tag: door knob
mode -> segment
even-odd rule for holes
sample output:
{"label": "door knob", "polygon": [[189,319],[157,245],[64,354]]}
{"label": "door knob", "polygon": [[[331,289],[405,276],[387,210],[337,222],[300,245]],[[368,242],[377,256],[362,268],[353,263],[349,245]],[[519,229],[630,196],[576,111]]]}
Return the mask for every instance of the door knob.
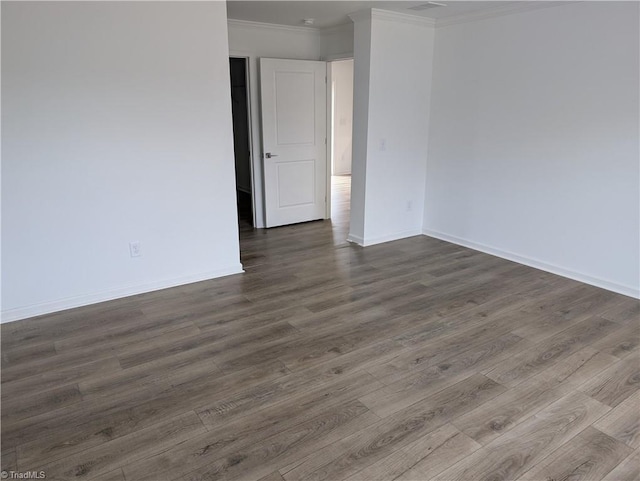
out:
{"label": "door knob", "polygon": [[275,154],[274,154],[267,152],[266,154],[265,152],[265,156],[268,160],[269,159],[273,157],[277,157],[279,155]]}

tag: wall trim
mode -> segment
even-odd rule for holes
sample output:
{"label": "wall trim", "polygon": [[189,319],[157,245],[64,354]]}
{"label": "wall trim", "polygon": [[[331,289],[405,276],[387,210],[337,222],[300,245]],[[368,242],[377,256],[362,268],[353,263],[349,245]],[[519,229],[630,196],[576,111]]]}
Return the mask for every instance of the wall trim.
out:
{"label": "wall trim", "polygon": [[592,276],[526,256],[521,255],[483,244],[436,231],[425,229],[423,232],[424,235],[452,243],[522,264],[531,267],[594,286],[618,293],[627,296],[640,299],[640,289]]}
{"label": "wall trim", "polygon": [[325,57],[321,57],[321,61],[331,62],[335,61],[346,60],[353,60],[354,56],[353,52],[343,52],[345,53],[332,54],[328,55]]}
{"label": "wall trim", "polygon": [[[376,8],[365,9],[349,14],[348,17],[354,22],[365,20],[377,19],[437,28],[494,18],[524,12],[546,8],[562,6],[581,2],[587,0],[570,0],[563,1],[517,2],[476,11],[437,19]],[[240,27],[269,29],[307,34],[329,35],[337,32],[346,31],[352,24],[340,24],[335,26],[322,28],[284,25],[228,18],[228,24]]]}
{"label": "wall trim", "polygon": [[436,22],[436,28],[477,21],[508,15],[545,8],[561,6],[567,5],[573,3],[581,3],[581,1],[552,1],[524,2],[514,3],[506,5],[502,5],[469,13],[456,15],[439,19]]}
{"label": "wall trim", "polygon": [[404,13],[373,8],[371,10],[371,15],[372,19],[377,19],[421,26],[434,27],[437,23],[435,19]]}
{"label": "wall trim", "polygon": [[21,307],[2,311],[0,323],[4,323],[56,312],[140,294],[212,279],[244,272],[242,264],[238,263],[221,269],[140,284],[132,285],[58,300]]}
{"label": "wall trim", "polygon": [[426,27],[435,27],[437,22],[431,18],[392,11],[375,8],[371,8],[350,14],[349,16],[353,22],[364,21],[373,19],[387,21],[416,25]]}
{"label": "wall trim", "polygon": [[337,25],[330,27],[320,28],[319,33],[324,36],[332,35],[338,33],[353,33],[353,22],[348,22],[350,23],[345,23]]}
{"label": "wall trim", "polygon": [[228,18],[227,21],[228,26],[263,29],[271,30],[286,31],[294,33],[317,35],[321,33],[321,29],[314,27],[310,27],[294,26],[275,24],[252,21],[235,19]]}
{"label": "wall trim", "polygon": [[364,240],[361,236],[357,236],[353,234],[349,233],[346,240],[348,242],[356,244],[360,246],[364,246]]}
{"label": "wall trim", "polygon": [[403,231],[392,234],[382,236],[374,237],[367,237],[365,238],[349,234],[346,241],[350,242],[355,243],[363,247],[366,247],[374,245],[393,241],[415,236],[421,235],[423,233],[418,229],[413,229],[411,230]]}

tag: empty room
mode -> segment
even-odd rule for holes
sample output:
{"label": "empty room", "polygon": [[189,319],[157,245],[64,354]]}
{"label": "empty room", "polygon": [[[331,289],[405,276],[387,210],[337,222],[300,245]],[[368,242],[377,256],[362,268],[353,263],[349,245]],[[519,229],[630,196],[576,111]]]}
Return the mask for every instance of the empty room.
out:
{"label": "empty room", "polygon": [[1,479],[125,481],[431,481],[639,481],[640,473],[640,2],[439,1],[62,1],[1,1],[1,429]]}

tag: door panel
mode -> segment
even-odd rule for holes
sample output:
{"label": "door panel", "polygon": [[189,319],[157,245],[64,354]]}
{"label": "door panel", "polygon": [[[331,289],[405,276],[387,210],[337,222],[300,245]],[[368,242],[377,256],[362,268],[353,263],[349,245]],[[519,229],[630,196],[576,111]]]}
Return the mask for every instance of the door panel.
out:
{"label": "door panel", "polygon": [[325,218],[327,160],[326,155],[326,68],[325,62],[276,59],[260,59],[264,163],[266,227],[271,227]]}
{"label": "door panel", "polygon": [[[280,162],[276,164],[278,173],[278,183],[279,201],[278,205],[280,208],[309,205],[314,203],[315,199],[315,160],[300,160],[302,161],[284,162]],[[280,188],[280,186],[288,186],[288,188]]]}

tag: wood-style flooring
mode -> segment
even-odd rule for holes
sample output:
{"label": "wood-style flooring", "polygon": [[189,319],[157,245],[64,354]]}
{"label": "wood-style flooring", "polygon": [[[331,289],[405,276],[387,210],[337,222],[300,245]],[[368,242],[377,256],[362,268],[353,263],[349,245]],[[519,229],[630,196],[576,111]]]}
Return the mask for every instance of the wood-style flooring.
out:
{"label": "wood-style flooring", "polygon": [[640,479],[640,305],[636,300],[424,236],[363,248],[347,244],[349,177],[334,179],[333,219],[262,231],[241,224],[242,259],[246,273],[2,325],[2,469],[11,472],[44,471],[47,480],[151,481],[242,480],[279,481],[385,481],[398,480],[477,481],[631,481]]}

